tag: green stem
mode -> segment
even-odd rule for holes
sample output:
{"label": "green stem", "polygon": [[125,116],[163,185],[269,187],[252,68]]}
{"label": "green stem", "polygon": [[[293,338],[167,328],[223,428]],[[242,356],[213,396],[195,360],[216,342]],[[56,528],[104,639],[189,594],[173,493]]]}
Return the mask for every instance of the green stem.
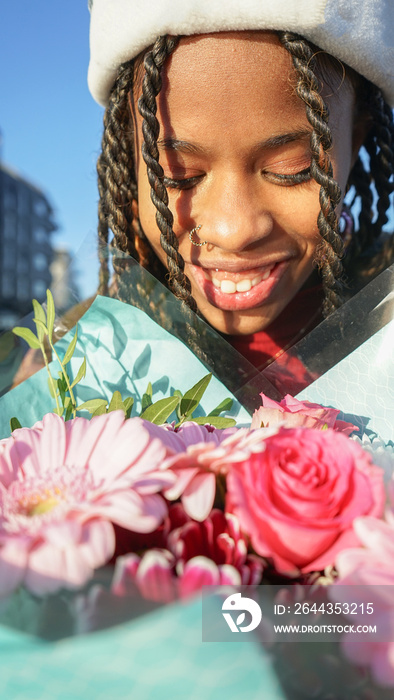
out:
{"label": "green stem", "polygon": [[76,416],[76,410],[77,410],[75,397],[72,390],[66,370],[53,344],[51,339],[49,339],[50,344],[51,348],[55,355],[61,367],[62,372],[66,382],[70,397],[71,403],[73,407],[73,418],[77,417]]}
{"label": "green stem", "polygon": [[52,386],[54,396],[58,413],[58,415],[61,415],[61,408],[58,399],[57,389],[56,384],[51,374],[48,361],[45,350],[44,344],[40,342],[40,347],[44,360],[46,368],[48,372],[50,382]]}

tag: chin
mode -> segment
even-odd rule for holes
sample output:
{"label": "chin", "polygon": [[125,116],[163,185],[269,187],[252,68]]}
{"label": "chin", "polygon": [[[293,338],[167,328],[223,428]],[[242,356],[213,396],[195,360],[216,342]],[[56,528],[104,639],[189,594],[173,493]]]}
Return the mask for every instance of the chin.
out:
{"label": "chin", "polygon": [[219,309],[207,303],[198,303],[201,301],[196,299],[199,308],[205,319],[213,328],[221,333],[228,335],[247,335],[256,333],[265,330],[279,314],[281,309],[273,311],[270,313],[261,308],[252,309],[247,311],[240,312],[228,311]]}

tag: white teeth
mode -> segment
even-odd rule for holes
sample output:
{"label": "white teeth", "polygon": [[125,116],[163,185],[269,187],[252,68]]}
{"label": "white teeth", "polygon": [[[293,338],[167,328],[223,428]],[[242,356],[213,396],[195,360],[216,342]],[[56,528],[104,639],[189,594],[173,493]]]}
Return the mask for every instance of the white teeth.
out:
{"label": "white teeth", "polygon": [[236,291],[239,292],[245,292],[249,291],[252,287],[252,281],[249,279],[244,279],[236,284]]}
{"label": "white teeth", "polygon": [[236,292],[236,285],[233,281],[229,280],[225,279],[227,280],[222,280],[220,286],[222,292],[226,294],[232,294]]}
{"label": "white teeth", "polygon": [[251,279],[246,278],[238,282],[235,282],[229,279],[220,280],[215,277],[211,277],[206,272],[204,273],[206,278],[211,281],[215,288],[220,289],[222,293],[228,294],[232,294],[236,292],[247,292],[262,281],[268,279],[273,268],[269,268],[264,272]]}

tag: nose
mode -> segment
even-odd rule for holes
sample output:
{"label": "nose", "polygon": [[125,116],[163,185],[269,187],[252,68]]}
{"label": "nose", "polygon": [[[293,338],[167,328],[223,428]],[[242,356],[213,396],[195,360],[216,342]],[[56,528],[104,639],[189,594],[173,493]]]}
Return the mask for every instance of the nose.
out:
{"label": "nose", "polygon": [[201,238],[225,251],[232,252],[239,252],[251,247],[270,235],[273,229],[274,221],[271,213],[263,195],[261,181],[257,173],[247,176],[243,173],[236,174],[228,173],[219,178],[207,190],[207,196],[200,217],[196,217],[197,224],[202,224]]}

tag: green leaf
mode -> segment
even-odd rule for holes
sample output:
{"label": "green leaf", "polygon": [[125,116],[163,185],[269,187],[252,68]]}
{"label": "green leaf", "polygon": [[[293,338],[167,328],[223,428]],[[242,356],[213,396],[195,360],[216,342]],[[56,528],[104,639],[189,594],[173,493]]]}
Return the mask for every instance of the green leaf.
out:
{"label": "green leaf", "polygon": [[45,334],[46,335],[48,335],[48,330],[46,325],[39,319],[36,318],[34,319],[38,332],[41,328],[41,332]]}
{"label": "green leaf", "polygon": [[180,412],[182,417],[187,418],[192,415],[192,414],[199,404],[202,397],[211,379],[212,375],[211,373],[204,377],[198,382],[189,390],[185,393],[180,403]]}
{"label": "green leaf", "polygon": [[63,359],[63,365],[66,365],[71,359],[73,355],[76,346],[77,338],[77,326],[75,332],[75,333],[67,349]]}
{"label": "green leaf", "polygon": [[55,309],[53,297],[51,291],[47,288],[47,320],[48,334],[51,341],[52,338],[55,318]]}
{"label": "green leaf", "polygon": [[22,426],[18,419],[16,417],[12,417],[10,420],[10,426],[11,432],[12,432],[17,429],[22,428]]}
{"label": "green leaf", "polygon": [[62,406],[59,408],[57,408],[53,409],[53,413],[55,413],[57,415],[62,416],[64,412],[64,407]]}
{"label": "green leaf", "polygon": [[115,391],[110,401],[108,409],[108,413],[117,410],[124,410],[124,406],[121,395],[119,391]]}
{"label": "green leaf", "polygon": [[194,417],[185,422],[194,422],[200,425],[208,424],[220,429],[224,428],[236,426],[236,422],[234,419],[221,416],[203,416],[199,417]]}
{"label": "green leaf", "polygon": [[177,396],[161,399],[149,406],[146,410],[141,413],[140,417],[158,425],[162,425],[175,409],[181,399]]}
{"label": "green leaf", "polygon": [[149,382],[146,390],[142,397],[141,402],[141,410],[144,411],[153,403],[152,400],[152,384]]}
{"label": "green leaf", "polygon": [[105,399],[93,399],[85,402],[78,406],[77,407],[77,411],[83,410],[87,410],[88,412],[92,413],[98,408],[103,407],[105,412],[107,405],[107,400]]}
{"label": "green leaf", "polygon": [[221,412],[231,410],[231,409],[233,405],[233,401],[232,399],[228,397],[228,398],[224,399],[219,405],[208,414],[208,416],[219,416]]}
{"label": "green leaf", "polygon": [[72,416],[73,410],[73,406],[70,402],[66,409],[65,417],[65,421],[68,421]]}
{"label": "green leaf", "polygon": [[126,418],[130,418],[131,413],[133,405],[134,405],[134,399],[131,397],[127,397],[123,402],[125,413]]}
{"label": "green leaf", "polygon": [[66,385],[63,377],[62,377],[57,380],[57,386],[60,397],[63,405],[64,405],[66,390]]}
{"label": "green leaf", "polygon": [[52,398],[55,398],[56,394],[54,388],[53,380],[51,380],[48,376],[48,385],[49,391],[51,395]]}
{"label": "green leaf", "polygon": [[28,344],[30,348],[35,349],[40,349],[40,343],[38,339],[30,329],[21,327],[16,327],[13,329],[13,333],[18,336],[25,340]]}
{"label": "green leaf", "polygon": [[92,417],[102,415],[106,413],[106,406],[100,406],[92,413]]}
{"label": "green leaf", "polygon": [[74,380],[71,384],[71,388],[73,388],[81,379],[85,377],[86,373],[86,357],[84,357],[82,363]]}
{"label": "green leaf", "polygon": [[[176,389],[176,390],[173,391],[173,396],[178,396],[181,400],[183,397],[183,395],[181,391]],[[179,422],[181,420],[181,416],[179,404],[176,409],[176,414]]]}
{"label": "green leaf", "polygon": [[[41,320],[45,327],[46,321],[46,315],[44,310],[41,304],[34,298],[32,301],[34,312],[34,316],[33,321]],[[45,333],[42,327],[36,323],[37,331],[37,336],[42,343]]]}

